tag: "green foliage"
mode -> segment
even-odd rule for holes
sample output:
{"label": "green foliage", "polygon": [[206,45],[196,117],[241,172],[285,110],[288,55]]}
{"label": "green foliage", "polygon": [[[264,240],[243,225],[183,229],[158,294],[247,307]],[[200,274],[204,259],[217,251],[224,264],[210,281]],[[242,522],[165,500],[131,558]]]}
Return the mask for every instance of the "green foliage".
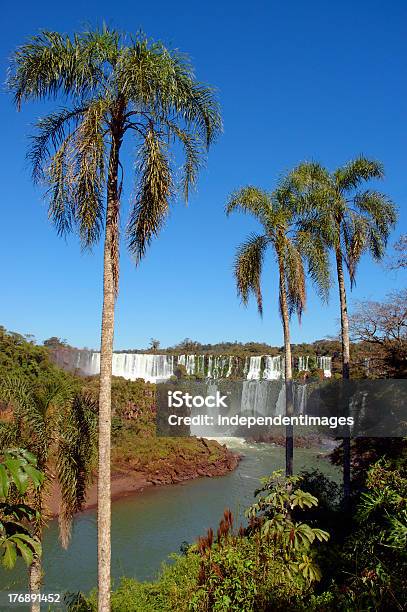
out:
{"label": "green foliage", "polygon": [[37,489],[43,483],[44,477],[42,473],[36,468],[37,462],[36,457],[31,453],[24,449],[7,449],[4,453],[4,457],[3,461],[0,465],[0,498],[8,498],[10,485],[14,485],[20,497],[24,495],[30,483]]}
{"label": "green foliage", "polygon": [[36,457],[25,449],[7,449],[3,454],[3,460],[0,464],[0,561],[4,568],[12,569],[20,556],[29,567],[35,557],[41,557],[41,544],[38,538],[33,536],[30,532],[28,525],[39,513],[25,501],[29,500],[29,493],[38,490],[44,482],[44,475],[37,467]]}
{"label": "green foliage", "polygon": [[340,259],[345,261],[352,285],[354,284],[357,266],[363,253],[368,252],[377,260],[382,258],[390,232],[397,219],[396,207],[386,195],[371,189],[362,190],[361,185],[373,179],[382,179],[384,175],[382,163],[360,156],[331,173],[326,168],[315,162],[299,164],[290,174],[290,181],[293,191],[297,193],[297,200],[302,218],[301,223],[304,230],[338,252]]}
{"label": "green foliage", "polygon": [[[97,405],[89,395],[78,392],[63,379],[31,379],[21,375],[5,376],[0,385],[0,398],[11,407],[11,416],[0,421],[0,451],[11,445],[23,444],[37,459],[39,469],[44,472],[48,481],[56,477],[60,485],[62,497],[61,511],[59,517],[62,542],[65,547],[68,543],[72,516],[82,507],[85,500],[86,487],[89,483],[95,463],[97,444],[96,424],[97,420]],[[40,491],[33,502],[38,514],[38,529],[43,518],[43,508],[44,500]],[[28,465],[28,471],[33,469]]]}
{"label": "green foliage", "polygon": [[280,309],[282,308],[282,288],[287,297],[289,314],[296,312],[300,320],[306,302],[305,263],[312,279],[321,295],[326,299],[330,283],[329,264],[324,243],[320,238],[311,235],[309,231],[300,225],[295,200],[295,194],[286,178],[273,193],[269,193],[252,186],[245,187],[231,195],[226,207],[227,215],[236,210],[252,214],[260,223],[264,231],[261,235],[253,234],[237,249],[235,261],[235,276],[238,293],[246,305],[251,293],[256,297],[258,309],[262,315],[261,275],[266,250],[268,246],[272,247],[276,255],[279,267]]}
{"label": "green foliage", "polygon": [[237,534],[233,530],[233,515],[226,509],[215,539],[213,532],[209,530],[207,536],[199,539],[196,547],[201,557],[201,565],[199,575],[199,587],[191,602],[191,609],[201,612],[212,610],[226,611],[233,610],[257,611],[272,609],[285,609],[307,594],[314,583],[320,580],[321,572],[315,560],[315,542],[327,542],[329,534],[322,530],[292,519],[293,513],[317,506],[318,501],[314,496],[298,488],[299,477],[283,478],[281,472],[275,472],[271,477],[264,480],[263,486],[255,495],[264,492],[248,510],[249,524],[246,529],[240,528]]}
{"label": "green foliage", "polygon": [[[135,144],[137,187],[127,226],[127,242],[129,251],[138,262],[152,239],[159,231],[167,215],[172,195],[180,188],[186,200],[196,182],[198,171],[208,148],[222,129],[219,107],[212,88],[196,80],[192,66],[186,55],[139,35],[130,37],[104,26],[101,30],[87,31],[71,36],[44,30],[19,47],[13,55],[8,82],[17,107],[28,101],[62,98],[68,106],[53,112],[38,121],[28,157],[32,165],[34,182],[44,182],[48,187],[49,215],[60,235],[77,229],[82,244],[87,248],[99,240],[103,224],[105,211],[104,200],[108,181],[116,175],[120,162],[120,147],[125,136],[131,136]],[[115,208],[113,236],[114,275],[117,288],[118,262],[118,209]],[[179,186],[174,180],[179,166],[178,159],[170,154],[170,146],[176,141],[184,159]]]}
{"label": "green foliage", "polygon": [[311,583],[320,580],[321,574],[318,566],[315,562],[313,553],[311,549],[313,542],[326,542],[329,538],[329,534],[321,529],[312,527],[305,523],[294,520],[299,512],[305,510],[316,507],[318,503],[318,499],[310,493],[298,488],[301,481],[300,476],[283,477],[281,471],[276,471],[268,478],[263,481],[263,487],[256,492],[258,496],[256,502],[247,510],[247,515],[255,528],[259,527],[263,535],[271,539],[286,563],[286,570],[288,574],[300,573],[303,578]]}
{"label": "green foliage", "polygon": [[397,470],[391,470],[384,460],[379,460],[369,471],[366,483],[367,492],[362,493],[356,516],[356,520],[361,527],[365,524],[374,525],[378,546],[388,547],[405,554],[407,549],[407,513],[406,509],[407,495],[407,478]]}
{"label": "green foliage", "polygon": [[382,459],[370,468],[364,482],[365,490],[361,492],[353,516],[346,518],[348,524],[341,528],[341,523],[345,517],[337,516],[337,526],[332,551],[325,551],[323,561],[327,579],[324,586],[329,587],[324,593],[311,597],[301,609],[307,610],[348,611],[352,610],[385,612],[390,609],[402,610],[406,597],[405,573],[406,561],[406,504],[407,482],[404,474],[391,463]]}
{"label": "green foliage", "polygon": [[[189,602],[196,588],[196,584],[199,567],[199,559],[197,555],[184,556],[172,555],[172,562],[163,565],[157,581],[153,582],[141,582],[128,578],[123,578],[116,589],[112,590],[111,608],[112,612],[172,612],[176,610],[180,612],[189,612]],[[97,610],[97,594],[93,593],[88,597],[76,597],[76,603],[72,602],[69,608],[70,612],[92,612]]]}
{"label": "green foliage", "polygon": [[74,395],[70,402],[65,406],[65,410],[58,423],[58,439],[55,452],[56,456],[56,472],[61,491],[62,501],[59,517],[60,534],[63,546],[67,546],[70,538],[72,518],[76,513],[82,509],[86,499],[87,488],[91,481],[96,464],[98,439],[97,423],[98,407],[97,402],[88,395],[83,393]]}
{"label": "green foliage", "polygon": [[4,327],[0,326],[0,380],[6,376],[20,375],[33,381],[43,381],[58,380],[62,383],[68,381],[72,384],[74,380],[71,375],[58,368],[50,360],[48,348],[36,345],[30,337],[13,332],[7,331]]}

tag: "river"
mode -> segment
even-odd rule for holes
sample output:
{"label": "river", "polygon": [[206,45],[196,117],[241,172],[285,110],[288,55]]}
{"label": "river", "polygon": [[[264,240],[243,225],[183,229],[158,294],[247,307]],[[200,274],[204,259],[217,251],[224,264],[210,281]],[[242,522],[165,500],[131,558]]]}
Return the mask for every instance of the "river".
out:
{"label": "river", "polygon": [[[247,444],[239,439],[231,439],[226,442],[232,449],[245,455],[235,471],[223,477],[199,479],[178,485],[150,487],[141,492],[114,502],[112,508],[112,575],[115,582],[122,576],[131,576],[143,580],[154,579],[161,565],[171,552],[178,552],[182,542],[192,542],[210,526],[216,529],[225,508],[229,507],[237,518],[235,522],[243,520],[244,509],[253,501],[253,492],[259,483],[259,479],[284,465],[284,449],[266,444]],[[70,547],[64,551],[59,544],[57,521],[53,521],[46,530],[44,539],[43,562],[45,572],[44,591],[63,592],[89,591],[96,585],[97,573],[96,543],[97,537],[96,512],[91,510],[80,514],[75,521]],[[316,451],[309,449],[295,449],[295,471],[315,467],[334,478],[339,479],[339,471]],[[26,589],[27,571],[19,560],[20,566],[12,571],[0,570],[0,589],[13,591]]]}

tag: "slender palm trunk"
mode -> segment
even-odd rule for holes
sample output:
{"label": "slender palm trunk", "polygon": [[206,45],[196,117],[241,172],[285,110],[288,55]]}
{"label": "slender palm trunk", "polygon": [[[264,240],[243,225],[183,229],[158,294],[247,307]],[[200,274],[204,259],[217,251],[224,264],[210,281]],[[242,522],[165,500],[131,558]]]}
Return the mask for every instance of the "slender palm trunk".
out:
{"label": "slender palm trunk", "polygon": [[118,176],[119,162],[119,152],[122,138],[113,135],[109,163],[109,172],[107,190],[107,203],[104,254],[103,303],[101,341],[99,407],[99,427],[98,486],[97,490],[98,504],[98,608],[99,612],[110,612],[111,528],[111,389],[114,323],[117,271],[117,244],[119,201]]}
{"label": "slender palm trunk", "polygon": [[[283,323],[285,359],[285,380],[286,402],[286,416],[292,416],[294,411],[293,400],[292,370],[291,346],[290,342],[289,313],[287,299],[287,294],[284,270],[284,264],[280,257],[279,262],[280,305],[281,314]],[[293,454],[294,450],[293,429],[293,425],[286,425],[286,476],[291,476],[293,473]]]}
{"label": "slender palm trunk", "polygon": [[[34,594],[39,595],[41,590],[42,574],[42,570],[41,559],[35,556],[33,561],[29,567],[29,586],[30,594]],[[31,612],[40,612],[40,601],[36,601],[31,604]]]}
{"label": "slender palm trunk", "polygon": [[[341,318],[342,359],[342,370],[343,380],[348,380],[350,377],[350,352],[349,329],[349,321],[347,307],[346,291],[344,279],[343,266],[343,259],[340,246],[336,250],[337,275],[339,291]],[[350,437],[349,435],[343,439],[343,485],[345,505],[348,505],[350,496],[351,462]]]}

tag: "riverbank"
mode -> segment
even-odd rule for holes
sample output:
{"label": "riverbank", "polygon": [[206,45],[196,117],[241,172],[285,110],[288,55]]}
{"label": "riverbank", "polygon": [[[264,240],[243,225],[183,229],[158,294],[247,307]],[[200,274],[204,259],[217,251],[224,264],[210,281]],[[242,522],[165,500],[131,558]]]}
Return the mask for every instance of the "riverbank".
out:
{"label": "riverbank", "polygon": [[[124,461],[114,460],[111,482],[111,496],[113,502],[142,491],[148,487],[176,484],[205,477],[216,477],[223,476],[236,469],[242,456],[241,454],[231,452],[227,447],[214,440],[207,441],[203,438],[194,438],[194,453],[192,457],[185,449],[179,449],[178,453],[163,457],[151,463],[146,464],[143,470],[138,469]],[[48,505],[52,517],[58,516],[61,497],[57,482],[51,489]],[[83,510],[89,510],[97,507],[97,482],[95,481],[89,488],[86,501]]]}

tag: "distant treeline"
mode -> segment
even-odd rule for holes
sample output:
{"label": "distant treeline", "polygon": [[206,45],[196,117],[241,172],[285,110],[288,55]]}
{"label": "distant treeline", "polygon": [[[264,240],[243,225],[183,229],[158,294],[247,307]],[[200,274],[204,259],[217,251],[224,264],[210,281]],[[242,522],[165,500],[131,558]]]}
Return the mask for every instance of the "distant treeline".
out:
{"label": "distant treeline", "polygon": [[[7,330],[0,325],[0,376],[5,373],[9,374],[16,371],[32,376],[49,376],[52,369],[52,376],[62,371],[53,364],[56,350],[75,351],[79,349],[68,344],[67,340],[54,336],[44,341],[43,345],[36,344],[34,336]],[[283,352],[283,346],[273,346],[267,343],[251,342],[246,343],[226,341],[212,344],[206,344],[187,338],[172,347],[162,348],[158,341],[154,341],[154,348],[126,349],[116,352],[129,353],[189,354],[232,355],[243,358],[254,355],[277,355]],[[406,375],[405,368],[406,358],[405,353],[395,361],[392,355],[379,344],[375,345],[364,340],[352,343],[352,377],[357,378],[363,377],[380,378],[394,377],[403,379]],[[292,344],[293,357],[303,356],[328,355],[332,357],[332,372],[339,375],[341,368],[341,342],[335,339],[321,339],[311,343]],[[94,351],[95,349],[85,348],[80,350]]]}

